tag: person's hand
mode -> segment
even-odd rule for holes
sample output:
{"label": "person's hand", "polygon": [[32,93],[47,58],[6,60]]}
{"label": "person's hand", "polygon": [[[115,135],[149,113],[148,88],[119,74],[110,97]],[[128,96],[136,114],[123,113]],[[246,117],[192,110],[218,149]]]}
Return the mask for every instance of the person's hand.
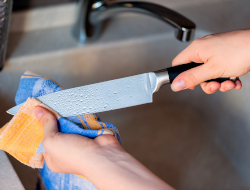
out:
{"label": "person's hand", "polygon": [[44,155],[45,160],[50,170],[54,172],[75,174],[84,176],[100,190],[109,190],[142,189],[149,190],[164,189],[169,190],[173,189],[156,176],[130,155],[121,147],[117,139],[111,135],[103,135],[99,136],[94,139],[90,139],[79,135],[69,134],[65,134],[58,132],[57,121],[56,116],[45,108],[39,107],[35,107],[33,111],[38,120],[44,126],[43,142],[43,146],[46,152]]}
{"label": "person's hand", "polygon": [[122,152],[124,151],[120,145],[116,138],[111,135],[106,135],[100,136],[94,139],[90,139],[79,135],[69,134],[65,134],[58,132],[57,121],[55,115],[46,109],[41,107],[34,107],[34,113],[39,121],[44,127],[43,142],[43,146],[46,151],[44,155],[45,160],[48,166],[53,172],[62,173],[69,173],[81,175],[85,175],[84,170],[78,165],[81,163],[85,163],[84,161],[89,159],[94,154],[99,153],[107,148],[115,153],[120,151]]}
{"label": "person's hand", "polygon": [[191,44],[178,55],[175,58],[172,63],[173,66],[184,64],[192,62],[200,63],[204,63],[203,65],[189,70],[182,73],[177,77],[176,77],[171,86],[173,91],[178,91],[186,89],[194,89],[196,85],[200,84],[204,92],[208,94],[212,94],[218,90],[225,92],[235,89],[240,90],[242,86],[240,79],[235,82],[229,81],[222,82],[224,83],[212,82],[206,83],[207,80],[212,79],[223,77],[238,77],[244,75],[249,72],[250,68],[250,30],[239,30],[241,31],[236,31],[218,34],[210,35],[204,37],[199,39],[194,40]]}

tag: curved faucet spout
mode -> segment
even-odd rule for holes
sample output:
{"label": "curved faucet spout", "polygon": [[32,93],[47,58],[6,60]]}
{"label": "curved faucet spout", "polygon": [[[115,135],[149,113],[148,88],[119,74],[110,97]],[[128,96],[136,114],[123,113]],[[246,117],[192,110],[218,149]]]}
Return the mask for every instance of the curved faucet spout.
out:
{"label": "curved faucet spout", "polygon": [[[195,29],[195,25],[192,21],[178,13],[172,10],[162,6],[151,3],[141,2],[136,2],[130,1],[132,2],[124,2],[114,3],[109,5],[104,3],[100,4],[96,3],[96,4],[97,5],[92,7],[92,10],[89,17],[90,21],[93,25],[99,24],[105,20],[117,14],[125,12],[132,12],[145,14],[159,19],[173,26],[176,30],[175,34],[177,39],[178,39],[184,42],[190,41],[193,37]],[[97,7],[98,8],[93,8],[93,7]]]}
{"label": "curved faucet spout", "polygon": [[76,25],[74,29],[74,33],[80,42],[84,42],[87,40],[95,39],[100,31],[100,27],[103,21],[117,14],[125,12],[133,12],[145,14],[159,19],[169,24],[175,28],[175,37],[181,41],[186,42],[192,40],[196,26],[192,21],[178,13],[172,10],[162,6],[151,3],[143,2],[130,1],[107,4],[105,0],[80,0],[79,13]]}

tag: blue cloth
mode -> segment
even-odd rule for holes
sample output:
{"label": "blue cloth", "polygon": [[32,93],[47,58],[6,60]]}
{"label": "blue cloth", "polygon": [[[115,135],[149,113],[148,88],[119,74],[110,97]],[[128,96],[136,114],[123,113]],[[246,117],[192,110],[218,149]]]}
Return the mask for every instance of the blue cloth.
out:
{"label": "blue cloth", "polygon": [[[26,101],[30,97],[34,98],[45,95],[51,93],[63,90],[63,88],[58,84],[52,80],[47,77],[31,73],[32,72],[26,72],[21,78],[20,82],[19,87],[16,94],[15,101],[17,105],[22,103]],[[67,174],[55,173],[50,170],[45,163],[43,169],[40,169],[39,174],[39,179],[44,189],[51,190],[57,189],[60,190],[96,190],[96,187],[88,181],[75,175],[71,174]],[[60,132],[64,133],[81,135],[86,137],[93,138],[103,134],[102,129],[106,128],[113,132],[113,134],[118,140],[121,144],[120,136],[117,128],[113,125],[109,123],[101,122],[100,118],[95,114],[90,115],[96,119],[101,128],[100,130],[93,130],[88,122],[84,116],[78,116],[63,118],[59,118],[58,123],[58,128]],[[38,153],[45,152],[41,143],[37,151]],[[37,189],[42,188],[38,184]]]}

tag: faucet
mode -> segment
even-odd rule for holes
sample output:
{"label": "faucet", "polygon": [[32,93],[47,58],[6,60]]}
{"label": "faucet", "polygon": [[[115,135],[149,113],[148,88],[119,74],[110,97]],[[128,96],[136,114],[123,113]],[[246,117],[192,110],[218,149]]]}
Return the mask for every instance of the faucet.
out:
{"label": "faucet", "polygon": [[101,26],[103,21],[117,14],[125,12],[133,12],[145,14],[159,19],[169,24],[175,28],[175,35],[178,40],[185,42],[192,40],[196,26],[192,21],[180,14],[172,10],[162,6],[156,4],[144,2],[129,1],[112,3],[108,3],[107,0],[79,0],[79,7],[76,24],[73,30],[74,35],[79,42],[83,43],[87,41],[92,41],[97,38],[100,32]]}

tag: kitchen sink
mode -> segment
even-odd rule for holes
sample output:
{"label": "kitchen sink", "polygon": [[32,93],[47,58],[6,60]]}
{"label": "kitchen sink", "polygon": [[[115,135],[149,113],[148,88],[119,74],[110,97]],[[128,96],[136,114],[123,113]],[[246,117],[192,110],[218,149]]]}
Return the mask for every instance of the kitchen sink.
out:
{"label": "kitchen sink", "polygon": [[[110,122],[117,126],[120,132],[124,148],[158,176],[177,189],[227,189],[250,189],[250,183],[248,179],[250,175],[250,151],[249,146],[250,142],[249,93],[250,88],[249,75],[245,75],[241,78],[243,82],[243,89],[239,91],[233,90],[227,93],[217,92],[212,95],[207,95],[198,87],[194,90],[187,90],[176,93],[172,92],[169,85],[164,86],[160,91],[154,94],[154,103],[101,113],[99,115],[103,121]],[[143,15],[125,14],[110,20],[105,26],[101,36],[95,43],[80,45],[71,35],[72,23],[52,27],[36,28],[29,31],[17,31],[10,33],[8,55],[8,60],[4,69],[0,74],[0,116],[0,127],[9,121],[11,116],[4,112],[14,105],[14,98],[21,74],[28,70],[47,76],[55,80],[65,88],[70,88],[163,69],[171,66],[172,59],[189,44],[180,42],[174,38],[172,28],[161,22]],[[169,7],[183,13],[197,24],[198,28],[195,35],[196,39],[215,32],[220,32],[247,27],[247,19],[250,15],[249,11],[244,11],[248,1],[223,1],[218,2],[200,1],[195,0],[192,5],[181,5]],[[18,169],[20,165],[12,158],[11,160],[22,182],[28,181],[23,175],[22,170]],[[236,15],[231,15],[232,19],[225,17],[235,9],[242,9],[242,16]],[[218,14],[218,18],[224,17],[223,23],[214,16],[213,10]],[[64,8],[70,7],[73,11],[75,5],[70,4]],[[236,23],[241,18],[243,23]],[[167,2],[159,1],[167,6]],[[34,177],[34,170],[30,172]]]}

